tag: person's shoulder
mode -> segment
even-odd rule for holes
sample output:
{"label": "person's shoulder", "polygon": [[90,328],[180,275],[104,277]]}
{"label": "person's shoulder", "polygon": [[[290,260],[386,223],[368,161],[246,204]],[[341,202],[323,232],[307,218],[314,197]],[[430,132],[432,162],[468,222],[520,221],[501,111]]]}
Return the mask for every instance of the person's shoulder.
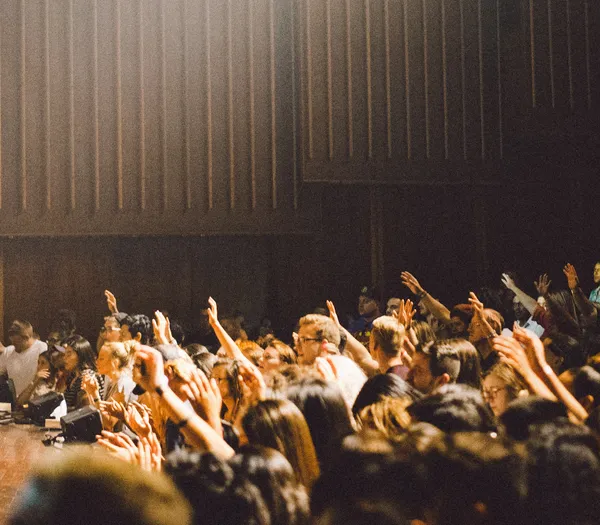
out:
{"label": "person's shoulder", "polygon": [[14,345],[10,345],[6,347],[5,347],[3,352],[1,353],[0,354],[0,358],[7,358],[15,353],[15,349]]}

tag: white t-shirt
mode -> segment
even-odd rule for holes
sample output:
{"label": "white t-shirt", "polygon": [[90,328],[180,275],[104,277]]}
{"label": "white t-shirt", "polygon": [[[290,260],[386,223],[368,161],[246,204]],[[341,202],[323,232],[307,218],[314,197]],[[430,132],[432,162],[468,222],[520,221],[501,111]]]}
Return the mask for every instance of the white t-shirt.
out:
{"label": "white t-shirt", "polygon": [[14,384],[16,395],[19,396],[22,392],[34,378],[37,370],[38,356],[42,353],[47,350],[47,344],[38,340],[36,340],[29,349],[21,353],[17,353],[12,345],[5,348],[4,352],[0,353],[0,374],[7,374]]}

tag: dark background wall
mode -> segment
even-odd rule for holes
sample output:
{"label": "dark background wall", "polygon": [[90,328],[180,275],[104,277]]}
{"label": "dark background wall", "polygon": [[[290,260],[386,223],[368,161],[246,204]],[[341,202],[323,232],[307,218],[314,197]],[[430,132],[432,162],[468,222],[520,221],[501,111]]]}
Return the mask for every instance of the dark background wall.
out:
{"label": "dark background wall", "polygon": [[384,295],[401,294],[400,270],[411,269],[432,292],[448,302],[464,300],[469,289],[487,282],[497,284],[501,270],[518,270],[527,287],[540,272],[549,271],[557,285],[564,285],[560,269],[567,260],[577,265],[586,289],[597,253],[600,140],[600,4],[586,0],[531,2],[527,0],[137,0],[7,0],[0,3],[0,311],[0,333],[14,317],[28,317],[44,337],[55,309],[69,307],[77,312],[81,331],[92,338],[105,312],[103,289],[115,291],[124,310],[149,313],[161,307],[191,326],[209,294],[218,298],[224,312],[241,309],[253,323],[267,314],[286,335],[297,317],[332,297],[342,312],[352,312],[359,287],[378,283]]}

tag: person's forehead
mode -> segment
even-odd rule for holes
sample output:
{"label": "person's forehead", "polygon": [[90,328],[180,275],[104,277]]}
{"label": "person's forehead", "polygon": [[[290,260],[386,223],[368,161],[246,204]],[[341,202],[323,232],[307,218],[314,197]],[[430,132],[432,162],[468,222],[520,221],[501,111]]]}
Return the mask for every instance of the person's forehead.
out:
{"label": "person's forehead", "polygon": [[315,324],[309,323],[311,324],[304,324],[299,327],[298,334],[301,335],[313,334],[317,332],[317,327]]}
{"label": "person's forehead", "polygon": [[484,385],[488,387],[503,387],[505,384],[503,380],[494,374],[489,374],[491,375],[486,376],[483,381]]}
{"label": "person's forehead", "polygon": [[387,305],[390,306],[395,305],[399,305],[400,303],[400,299],[398,298],[391,298],[387,301]]}

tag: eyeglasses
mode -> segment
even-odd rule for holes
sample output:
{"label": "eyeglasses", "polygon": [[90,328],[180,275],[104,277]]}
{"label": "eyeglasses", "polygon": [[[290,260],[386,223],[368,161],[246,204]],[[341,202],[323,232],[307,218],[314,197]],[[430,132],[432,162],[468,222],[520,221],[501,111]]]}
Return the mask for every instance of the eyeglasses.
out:
{"label": "eyeglasses", "polygon": [[486,400],[492,399],[497,396],[498,392],[502,391],[506,389],[506,387],[490,387],[492,388],[482,390],[482,395],[485,401]]}
{"label": "eyeglasses", "polygon": [[318,342],[322,341],[322,339],[318,338],[312,338],[300,336],[299,338],[298,336],[298,341],[300,344],[304,344],[309,341]]}

